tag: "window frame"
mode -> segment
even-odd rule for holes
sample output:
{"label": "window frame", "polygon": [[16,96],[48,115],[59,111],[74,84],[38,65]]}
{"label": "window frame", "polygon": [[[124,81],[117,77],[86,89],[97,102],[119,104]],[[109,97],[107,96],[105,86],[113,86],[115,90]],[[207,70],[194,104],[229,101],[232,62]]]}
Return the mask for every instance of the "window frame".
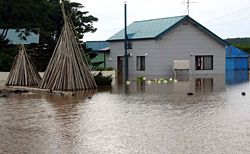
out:
{"label": "window frame", "polygon": [[132,40],[128,39],[127,42],[127,49],[132,49]]}
{"label": "window frame", "polygon": [[[196,71],[200,71],[213,70],[214,66],[213,67],[214,64],[213,55],[195,55],[195,69]],[[204,69],[204,57],[211,57],[211,62],[212,66],[211,64],[211,69]],[[198,56],[199,57],[203,57],[203,69],[198,69],[197,66],[198,68],[197,61]]]}
{"label": "window frame", "polygon": [[[145,56],[136,56],[136,70],[139,71],[145,71],[145,68],[146,60]],[[138,68],[138,58],[140,58],[140,68]],[[143,61],[144,63],[144,69],[143,69],[142,65],[143,67]],[[145,61],[142,60],[143,58],[144,60]]]}

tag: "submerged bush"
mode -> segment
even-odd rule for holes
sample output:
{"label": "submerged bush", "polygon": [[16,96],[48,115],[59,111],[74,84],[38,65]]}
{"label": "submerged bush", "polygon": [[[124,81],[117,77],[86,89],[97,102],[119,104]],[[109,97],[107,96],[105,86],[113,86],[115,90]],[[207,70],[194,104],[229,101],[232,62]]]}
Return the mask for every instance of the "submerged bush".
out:
{"label": "submerged bush", "polygon": [[96,67],[95,71],[112,71],[116,68],[110,67],[108,67],[106,68],[98,66],[99,67]]}
{"label": "submerged bush", "polygon": [[101,85],[111,85],[112,80],[112,76],[111,78],[112,75],[106,76],[104,76],[103,77],[102,72],[100,72],[96,75],[94,75],[94,77],[95,81],[98,86]]}

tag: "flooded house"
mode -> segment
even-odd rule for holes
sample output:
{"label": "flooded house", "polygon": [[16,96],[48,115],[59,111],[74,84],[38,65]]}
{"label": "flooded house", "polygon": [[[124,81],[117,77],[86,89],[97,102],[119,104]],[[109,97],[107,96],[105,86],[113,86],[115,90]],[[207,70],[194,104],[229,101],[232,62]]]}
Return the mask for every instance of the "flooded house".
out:
{"label": "flooded house", "polygon": [[[231,45],[193,19],[189,16],[185,15],[186,16],[180,16],[138,21],[134,22],[127,27],[127,35],[128,41],[127,45],[128,61],[128,73],[138,75],[170,75],[173,71],[173,61],[183,60],[187,60],[188,69],[194,74],[224,74],[225,72],[226,62],[225,47]],[[110,51],[106,56],[106,67],[115,67],[120,72],[124,72],[125,63],[124,52],[124,29],[111,36],[107,41],[110,43]]]}

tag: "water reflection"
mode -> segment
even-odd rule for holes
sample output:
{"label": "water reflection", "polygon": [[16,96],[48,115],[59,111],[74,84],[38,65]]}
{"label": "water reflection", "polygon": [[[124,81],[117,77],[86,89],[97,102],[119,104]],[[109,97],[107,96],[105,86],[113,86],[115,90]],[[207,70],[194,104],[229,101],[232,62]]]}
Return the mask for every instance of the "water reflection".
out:
{"label": "water reflection", "polygon": [[82,108],[83,103],[88,102],[86,101],[91,100],[94,95],[97,91],[98,90],[88,90],[84,91],[76,91],[74,97],[70,96],[47,95],[44,97],[49,104],[50,104],[52,109],[53,109],[54,113],[52,116],[54,120],[56,126],[54,128],[57,136],[57,140],[61,141],[58,143],[54,143],[54,146],[63,150],[63,153],[74,153],[74,151],[77,151],[77,144],[80,140],[78,132],[80,132],[81,131],[80,120],[81,115],[85,112],[84,108]]}
{"label": "water reflection", "polygon": [[[192,76],[191,80],[185,76],[178,76],[178,82],[160,83],[153,82],[150,86],[145,81],[141,82],[131,82],[131,85],[118,84],[110,86],[101,86],[97,90],[89,91],[78,91],[75,96],[66,96],[43,94],[10,94],[8,98],[0,98],[0,153],[74,153],[78,154],[85,153],[101,154],[118,153],[192,153],[196,154],[205,153],[250,153],[250,140],[249,136],[250,122],[249,83],[242,83],[243,79],[239,76],[234,77],[233,81],[239,80],[240,86],[226,86],[227,80],[224,75],[204,75],[202,76]],[[158,78],[169,78],[169,76],[164,77],[150,76],[146,76],[147,80]],[[241,91],[245,91],[248,95],[244,96],[239,95]],[[186,92],[193,92],[194,96],[187,96]],[[130,77],[131,81],[137,77]]]}
{"label": "water reflection", "polygon": [[[216,91],[225,90],[225,75],[198,75],[194,76],[194,74],[190,79],[190,76],[182,75],[184,76],[177,76],[178,83],[171,82],[165,83],[160,83],[152,81],[152,84],[148,84],[147,81],[150,80],[159,79],[161,78],[168,79],[171,77],[169,76],[144,76],[146,77],[146,81],[138,82],[131,82],[130,85],[125,87],[123,82],[120,83],[122,84],[114,85],[112,89],[112,93],[123,93],[127,90],[128,93],[156,93],[175,94],[173,93],[180,94],[185,94],[189,92],[194,92],[198,93],[203,92],[211,92]],[[130,81],[135,80],[139,77],[137,76],[130,76]],[[124,87],[123,91],[123,88],[120,87]]]}
{"label": "water reflection", "polygon": [[226,76],[226,84],[230,86],[239,84],[248,82],[249,80],[249,71],[247,70],[243,71],[226,71],[225,78]]}
{"label": "water reflection", "polygon": [[212,92],[213,90],[213,78],[196,78],[195,81],[196,86],[195,87],[196,91],[203,92]]}

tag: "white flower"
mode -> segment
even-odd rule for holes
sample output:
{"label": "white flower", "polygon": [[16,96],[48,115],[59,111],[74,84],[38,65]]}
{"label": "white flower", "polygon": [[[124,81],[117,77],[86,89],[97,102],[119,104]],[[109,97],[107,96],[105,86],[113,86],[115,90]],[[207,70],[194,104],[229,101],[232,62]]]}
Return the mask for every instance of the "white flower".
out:
{"label": "white flower", "polygon": [[172,78],[170,78],[169,81],[172,81]]}
{"label": "white flower", "polygon": [[146,83],[151,84],[152,82],[150,80]]}
{"label": "white flower", "polygon": [[161,83],[160,79],[158,82],[159,83]]}
{"label": "white flower", "polygon": [[127,81],[126,84],[129,85],[130,83],[130,81]]}
{"label": "white flower", "polygon": [[179,81],[176,79],[173,81],[176,83]]}
{"label": "white flower", "polygon": [[146,77],[141,78],[144,80],[146,80]]}
{"label": "white flower", "polygon": [[166,83],[169,81],[165,80],[162,82]]}
{"label": "white flower", "polygon": [[153,80],[156,82],[157,82],[157,79]]}

